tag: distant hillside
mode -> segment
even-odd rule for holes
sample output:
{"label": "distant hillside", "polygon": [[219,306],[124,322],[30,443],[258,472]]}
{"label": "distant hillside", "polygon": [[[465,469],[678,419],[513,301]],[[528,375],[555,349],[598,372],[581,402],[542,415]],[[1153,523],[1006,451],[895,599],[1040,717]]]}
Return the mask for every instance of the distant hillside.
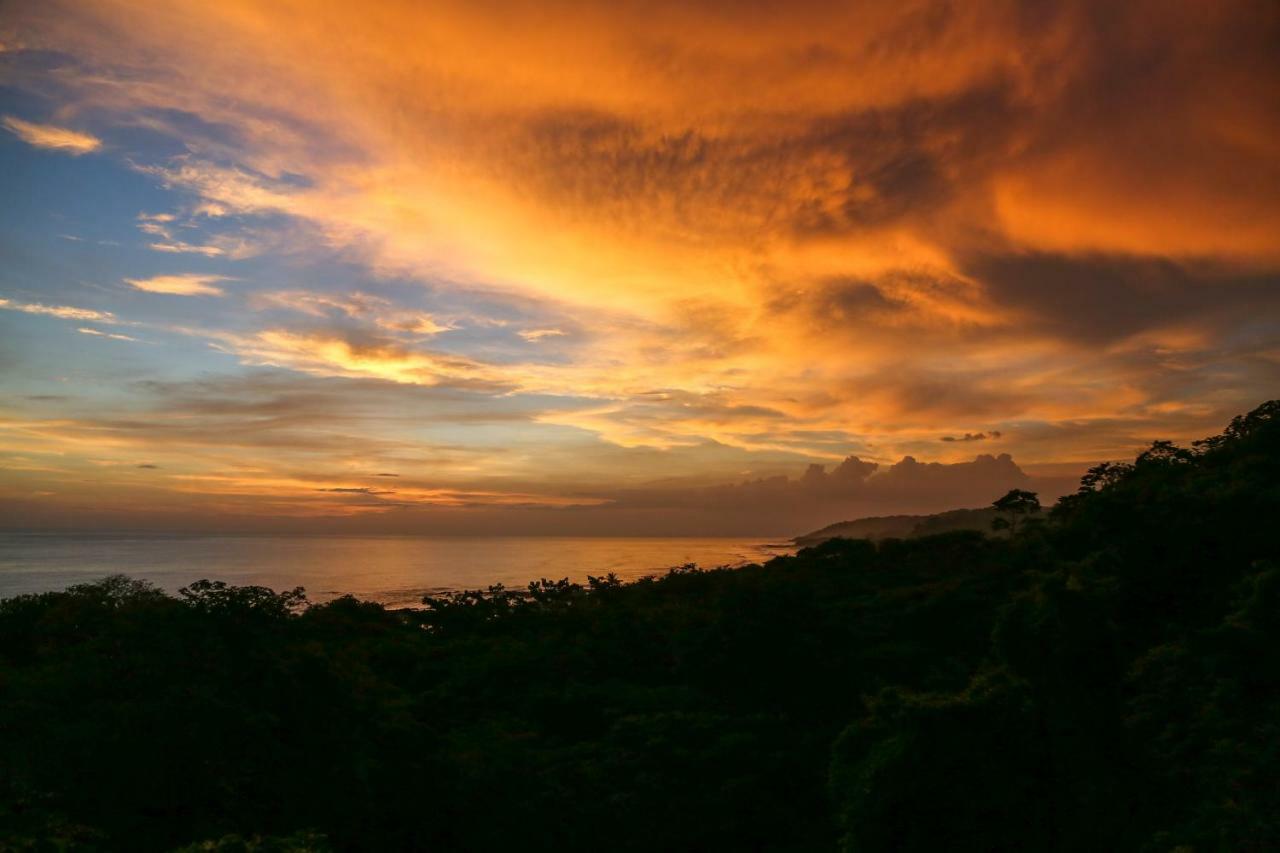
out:
{"label": "distant hillside", "polygon": [[834,538],[863,539],[910,538],[959,530],[972,530],[991,531],[991,521],[996,517],[996,510],[989,508],[976,509],[959,509],[931,515],[899,515],[864,518],[836,523],[807,534],[797,537],[793,541],[799,546],[810,547]]}

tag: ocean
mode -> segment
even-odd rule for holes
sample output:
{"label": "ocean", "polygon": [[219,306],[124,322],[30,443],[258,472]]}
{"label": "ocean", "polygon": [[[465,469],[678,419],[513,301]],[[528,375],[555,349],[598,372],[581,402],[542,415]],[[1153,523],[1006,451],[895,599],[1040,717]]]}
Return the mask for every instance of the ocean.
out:
{"label": "ocean", "polygon": [[501,584],[518,589],[542,577],[585,582],[587,576],[613,573],[628,581],[692,562],[704,568],[745,565],[795,551],[790,544],[723,538],[460,537],[269,535],[168,535],[0,533],[0,598],[61,589],[117,573],[149,581],[171,592],[202,577],[238,585],[260,585],[280,590],[303,586],[311,601],[324,601],[347,593],[393,607],[414,606],[424,595]]}

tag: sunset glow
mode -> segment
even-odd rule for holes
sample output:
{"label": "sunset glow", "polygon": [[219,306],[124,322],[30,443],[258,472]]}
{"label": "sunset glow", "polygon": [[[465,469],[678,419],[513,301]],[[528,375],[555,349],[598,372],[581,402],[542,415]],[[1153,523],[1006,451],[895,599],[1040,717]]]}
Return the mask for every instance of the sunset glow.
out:
{"label": "sunset glow", "polygon": [[1280,388],[1280,7],[1264,2],[860,3],[168,2],[42,0],[9,4],[0,26],[0,246],[0,514],[7,526],[463,532],[770,533],[805,529],[856,515],[983,505],[1010,486],[1034,482],[1046,498],[1067,490],[1087,465],[1130,456],[1154,437],[1182,440],[1206,435]]}

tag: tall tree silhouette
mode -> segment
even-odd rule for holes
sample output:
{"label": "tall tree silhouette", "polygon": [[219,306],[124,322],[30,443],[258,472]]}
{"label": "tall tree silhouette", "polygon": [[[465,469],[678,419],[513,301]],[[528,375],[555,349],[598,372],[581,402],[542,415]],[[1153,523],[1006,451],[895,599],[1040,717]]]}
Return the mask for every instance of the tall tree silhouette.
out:
{"label": "tall tree silhouette", "polygon": [[993,530],[1009,530],[1011,536],[1015,536],[1020,524],[1025,522],[1026,517],[1040,513],[1041,506],[1036,492],[1017,489],[1011,489],[1007,494],[993,502],[992,506],[1004,516],[994,519],[992,523]]}

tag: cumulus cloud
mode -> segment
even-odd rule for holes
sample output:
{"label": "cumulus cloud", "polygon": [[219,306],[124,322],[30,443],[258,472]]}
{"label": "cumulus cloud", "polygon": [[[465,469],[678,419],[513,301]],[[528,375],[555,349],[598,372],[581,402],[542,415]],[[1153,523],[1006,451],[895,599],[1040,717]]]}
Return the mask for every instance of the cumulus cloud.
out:
{"label": "cumulus cloud", "polygon": [[51,150],[78,156],[98,150],[102,144],[101,140],[89,134],[51,125],[33,123],[11,116],[5,116],[0,122],[7,129],[25,142],[35,147]]}
{"label": "cumulus cloud", "polygon": [[1025,488],[1032,480],[1006,453],[998,456],[984,454],[964,463],[921,462],[909,455],[887,466],[850,456],[829,472],[823,464],[811,463],[798,478],[781,475],[698,489],[660,490],[640,490],[620,498],[621,504],[676,504],[694,508],[759,512],[760,508],[789,515],[818,512],[827,515],[870,510],[882,513],[931,511],[953,507],[984,505],[1011,488]]}

